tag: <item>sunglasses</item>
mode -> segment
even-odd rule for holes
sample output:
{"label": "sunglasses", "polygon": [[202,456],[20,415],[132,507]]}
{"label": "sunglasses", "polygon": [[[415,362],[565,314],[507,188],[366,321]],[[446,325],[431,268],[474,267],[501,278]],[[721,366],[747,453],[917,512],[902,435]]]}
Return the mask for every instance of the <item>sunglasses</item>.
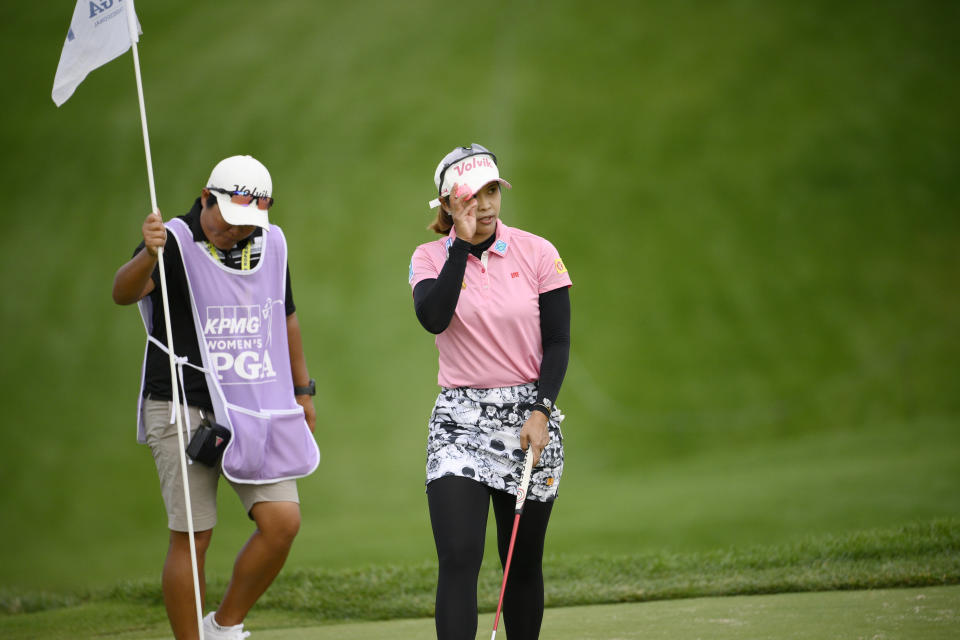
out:
{"label": "sunglasses", "polygon": [[257,208],[261,210],[267,210],[274,204],[274,197],[252,195],[247,192],[233,191],[215,187],[206,187],[210,190],[230,196],[230,202],[237,205],[248,206],[255,200],[257,201]]}

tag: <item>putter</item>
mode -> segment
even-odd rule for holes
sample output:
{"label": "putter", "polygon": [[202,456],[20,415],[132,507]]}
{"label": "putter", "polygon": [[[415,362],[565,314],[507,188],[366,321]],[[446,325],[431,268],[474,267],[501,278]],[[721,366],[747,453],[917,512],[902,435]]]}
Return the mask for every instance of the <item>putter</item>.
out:
{"label": "putter", "polygon": [[524,461],[524,468],[520,484],[518,487],[515,511],[515,517],[504,570],[504,574],[499,596],[491,640],[495,640],[497,632],[499,619],[514,547],[515,540],[521,515],[525,501],[533,464],[533,458],[532,445],[528,445]]}

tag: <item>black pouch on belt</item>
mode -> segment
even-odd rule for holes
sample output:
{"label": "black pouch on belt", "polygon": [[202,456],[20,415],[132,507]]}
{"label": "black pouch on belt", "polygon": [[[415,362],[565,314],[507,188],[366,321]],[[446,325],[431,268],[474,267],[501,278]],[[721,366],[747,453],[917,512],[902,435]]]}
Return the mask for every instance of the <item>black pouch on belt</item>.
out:
{"label": "black pouch on belt", "polygon": [[193,460],[214,468],[219,464],[223,452],[231,437],[230,431],[225,427],[209,420],[205,415],[194,433],[186,449],[186,454]]}

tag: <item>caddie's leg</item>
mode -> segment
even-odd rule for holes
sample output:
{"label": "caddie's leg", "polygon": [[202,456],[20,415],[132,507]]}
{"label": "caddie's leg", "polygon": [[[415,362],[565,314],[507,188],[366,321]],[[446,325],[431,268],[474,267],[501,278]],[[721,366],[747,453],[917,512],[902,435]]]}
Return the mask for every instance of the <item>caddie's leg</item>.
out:
{"label": "caddie's leg", "polygon": [[215,615],[215,621],[222,626],[232,626],[242,623],[249,611],[279,573],[284,564],[301,523],[299,503],[285,502],[261,502],[254,504],[249,513],[258,526],[237,557],[231,579],[222,602]]}
{"label": "caddie's leg", "polygon": [[[162,587],[164,602],[174,635],[177,640],[193,640],[198,638],[198,627],[190,552],[189,537],[186,532],[170,531],[169,545],[162,576]],[[204,565],[205,557],[212,535],[212,529],[195,533],[195,544],[197,552],[199,584],[202,604],[205,599],[205,588]]]}
{"label": "caddie's leg", "polygon": [[[163,569],[162,582],[165,603],[172,630],[178,640],[192,640],[198,636],[188,529],[189,525],[183,489],[179,441],[176,422],[171,422],[172,402],[147,398],[143,404],[143,415],[147,441],[155,461],[170,532],[168,550]],[[198,560],[198,580],[201,591],[201,604],[204,596],[204,559],[216,521],[216,496],[219,470],[197,463],[188,465],[187,471]],[[194,427],[202,420],[197,407],[189,407],[190,424]],[[181,423],[186,426],[186,418],[181,414]]]}

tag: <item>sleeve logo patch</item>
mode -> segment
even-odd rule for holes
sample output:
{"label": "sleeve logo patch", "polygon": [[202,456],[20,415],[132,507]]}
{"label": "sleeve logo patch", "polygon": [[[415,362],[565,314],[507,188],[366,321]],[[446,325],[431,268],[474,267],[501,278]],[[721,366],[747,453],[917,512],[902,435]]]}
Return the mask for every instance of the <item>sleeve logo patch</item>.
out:
{"label": "sleeve logo patch", "polygon": [[562,274],[567,272],[567,269],[563,262],[561,258],[555,258],[555,264],[556,270],[558,274]]}

